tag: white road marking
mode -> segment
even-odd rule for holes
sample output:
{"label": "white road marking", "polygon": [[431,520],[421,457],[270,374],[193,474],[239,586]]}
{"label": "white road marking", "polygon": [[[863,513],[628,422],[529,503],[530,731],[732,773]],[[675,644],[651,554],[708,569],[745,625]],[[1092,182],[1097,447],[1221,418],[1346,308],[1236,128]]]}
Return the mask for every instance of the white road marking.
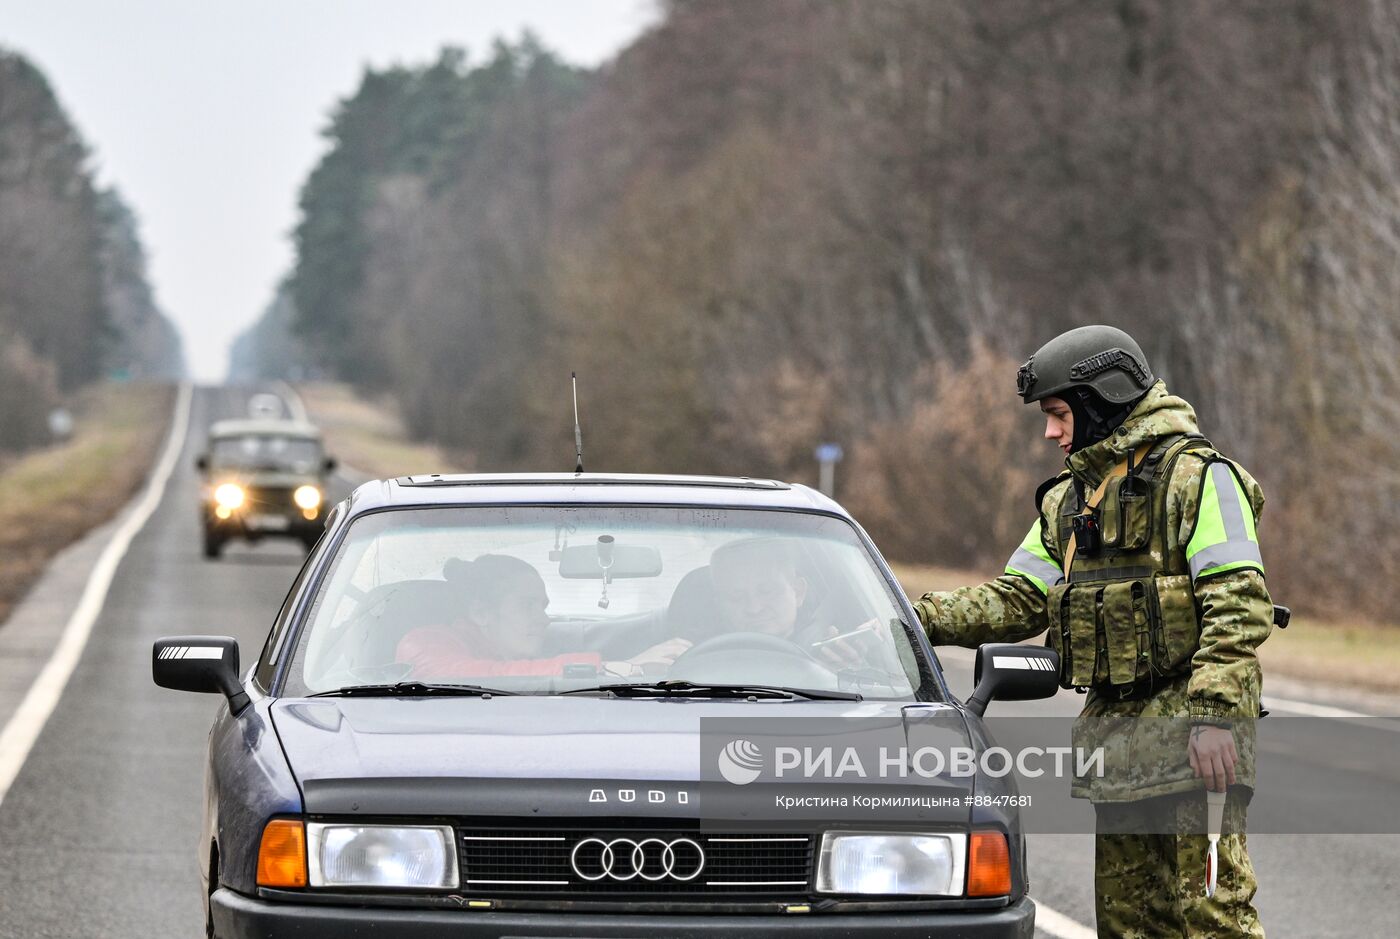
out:
{"label": "white road marking", "polygon": [[0,804],[4,799],[61,696],[79,660],[102,608],[118,567],[132,541],[159,504],[184,445],[187,433],[192,392],[191,386],[186,382],[180,387],[170,432],[165,449],[145,488],[102,551],[50,658],[38,675],[8,723],[0,733]]}
{"label": "white road marking", "polygon": [[1036,900],[1036,929],[1037,935],[1042,932],[1057,939],[1096,939],[1097,934],[1094,929],[1078,922],[1046,905],[1041,901]]}
{"label": "white road marking", "polygon": [[[1395,715],[1368,713],[1332,706],[1279,697],[1266,693],[1264,697],[1264,706],[1271,711],[1302,716],[1342,719],[1368,719],[1373,721],[1379,718],[1391,718]],[[947,665],[958,666],[971,665],[975,657],[975,650],[944,646],[936,649],[939,659]],[[1400,723],[1390,724],[1375,723],[1368,726],[1400,732]],[[1062,696],[1068,696],[1071,692],[1061,692]]]}
{"label": "white road marking", "polygon": [[1365,718],[1371,718],[1376,716],[1355,711],[1336,707],[1267,696],[1264,701],[1264,705],[1268,710],[1295,714],[1303,716],[1352,719]]}

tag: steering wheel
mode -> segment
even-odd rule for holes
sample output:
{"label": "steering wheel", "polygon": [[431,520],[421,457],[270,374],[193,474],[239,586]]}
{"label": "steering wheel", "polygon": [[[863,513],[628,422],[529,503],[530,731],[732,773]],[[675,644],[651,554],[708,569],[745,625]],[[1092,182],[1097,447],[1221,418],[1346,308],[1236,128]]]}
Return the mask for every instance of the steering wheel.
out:
{"label": "steering wheel", "polygon": [[676,658],[667,672],[667,679],[692,681],[698,683],[781,685],[795,687],[832,688],[836,686],[836,674],[814,658],[796,642],[779,636],[756,632],[731,632],[710,638],[691,647]]}

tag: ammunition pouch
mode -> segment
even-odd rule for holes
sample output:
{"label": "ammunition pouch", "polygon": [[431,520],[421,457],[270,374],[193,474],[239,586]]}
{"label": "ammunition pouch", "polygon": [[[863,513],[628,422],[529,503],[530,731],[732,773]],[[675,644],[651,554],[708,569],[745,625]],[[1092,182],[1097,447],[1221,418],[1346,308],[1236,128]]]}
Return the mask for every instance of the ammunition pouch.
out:
{"label": "ammunition pouch", "polygon": [[1199,643],[1199,622],[1190,575],[1161,575],[1109,581],[1073,582],[1052,587],[1048,597],[1049,629],[1047,643],[1060,654],[1060,685],[1065,688],[1094,687],[1111,697],[1131,697],[1145,688],[1157,687],[1186,670]]}
{"label": "ammunition pouch", "polygon": [[1100,522],[1102,547],[1124,552],[1138,551],[1148,546],[1152,532],[1152,506],[1148,484],[1139,475],[1129,475],[1111,479],[1106,488]]}

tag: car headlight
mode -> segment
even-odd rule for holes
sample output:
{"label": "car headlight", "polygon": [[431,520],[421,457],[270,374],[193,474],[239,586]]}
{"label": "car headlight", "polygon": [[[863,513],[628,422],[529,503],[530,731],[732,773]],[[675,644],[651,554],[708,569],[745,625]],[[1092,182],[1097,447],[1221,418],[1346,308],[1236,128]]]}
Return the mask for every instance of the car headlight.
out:
{"label": "car headlight", "polygon": [[353,825],[309,822],[307,826],[309,882],[312,887],[351,887],[421,889],[457,888],[459,880],[457,860],[452,830],[449,826],[397,826]]}
{"label": "car headlight", "polygon": [[963,833],[896,834],[875,832],[827,832],[823,837],[817,876],[817,891],[822,893],[884,895],[959,896],[963,893],[967,835]]}
{"label": "car headlight", "polygon": [[216,488],[214,492],[214,499],[218,505],[227,509],[236,509],[244,503],[245,495],[243,488],[233,483],[224,483]]}
{"label": "car headlight", "polygon": [[304,510],[314,510],[321,504],[322,495],[318,488],[312,485],[304,485],[297,488],[293,494],[293,500],[298,507]]}

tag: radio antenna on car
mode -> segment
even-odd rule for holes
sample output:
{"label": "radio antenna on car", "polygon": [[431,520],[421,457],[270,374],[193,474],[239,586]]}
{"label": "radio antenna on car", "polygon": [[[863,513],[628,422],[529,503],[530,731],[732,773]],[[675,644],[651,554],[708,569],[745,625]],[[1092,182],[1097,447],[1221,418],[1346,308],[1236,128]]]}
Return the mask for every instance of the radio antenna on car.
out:
{"label": "radio antenna on car", "polygon": [[574,417],[575,425],[574,429],[575,435],[577,463],[575,473],[580,474],[584,473],[582,448],[581,429],[579,421],[577,395],[577,380],[576,373],[571,372]]}

